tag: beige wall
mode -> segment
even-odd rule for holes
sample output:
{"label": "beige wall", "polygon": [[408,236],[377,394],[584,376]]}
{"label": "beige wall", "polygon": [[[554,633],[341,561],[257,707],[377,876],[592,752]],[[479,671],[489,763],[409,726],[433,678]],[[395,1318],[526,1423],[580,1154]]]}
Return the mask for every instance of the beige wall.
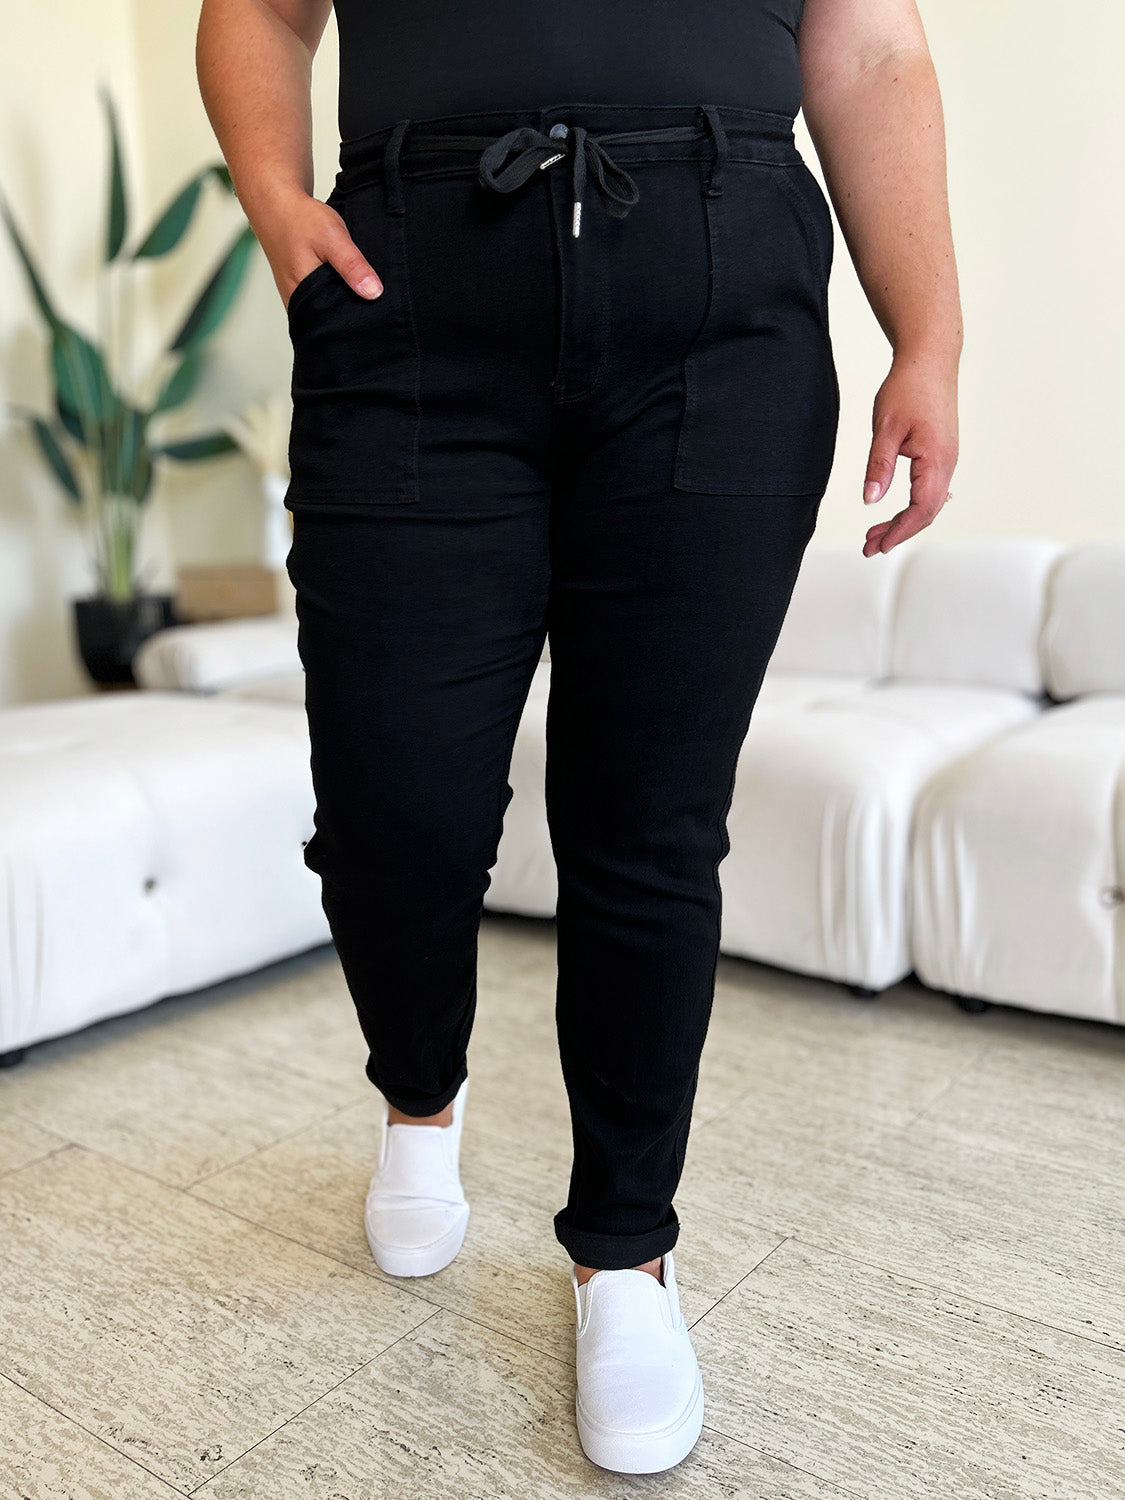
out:
{"label": "beige wall", "polygon": [[[950,189],[966,323],[962,376],[961,459],[952,503],[918,545],[940,537],[1034,534],[1071,539],[1125,534],[1118,461],[1113,442],[1123,395],[1125,212],[1121,198],[1125,112],[1115,70],[1125,45],[1125,11],[1112,0],[1098,0],[1081,27],[1059,28],[1057,4],[1038,0],[923,0],[922,9],[943,88],[949,149]],[[146,220],[186,175],[218,154],[194,78],[197,1],[47,0],[22,8],[7,0],[0,77],[0,182],[41,253],[65,308],[90,327],[94,310],[92,248],[100,231],[106,156],[95,83],[105,75],[121,103],[140,218]],[[70,644],[70,599],[91,587],[85,540],[18,423],[0,429],[0,703],[89,690]],[[818,534],[861,546],[865,528],[898,507],[906,495],[907,461],[886,502],[867,509],[860,500],[874,392],[886,373],[890,347],[865,301],[838,229],[830,308],[843,405],[837,463]],[[143,550],[154,585],[170,585],[173,563],[254,557],[258,508],[254,472],[238,456],[166,475],[151,514]],[[215,345],[205,394],[182,425],[189,431],[287,384],[289,352],[282,310],[265,259],[259,255],[242,301]],[[237,206],[214,198],[184,251],[157,269],[143,323],[150,340],[170,331],[238,221]],[[6,240],[0,242],[0,397],[44,405],[41,335]],[[335,32],[331,22],[315,66],[317,192],[327,194],[335,166]],[[797,139],[815,172],[816,156],[800,119]]]}
{"label": "beige wall", "polygon": [[[0,51],[0,186],[26,238],[34,246],[50,290],[66,315],[90,328],[95,314],[93,268],[101,231],[91,234],[90,223],[101,225],[106,134],[96,85],[104,79],[118,101],[129,166],[135,175],[142,166],[130,0],[38,0],[33,6],[6,0],[3,17],[4,48]],[[87,688],[71,647],[68,597],[88,589],[86,542],[61,491],[46,472],[22,424],[7,419],[9,401],[46,411],[45,342],[5,227],[0,225],[0,540],[0,702],[55,696]]]}
{"label": "beige wall", "polygon": [[[956,496],[921,540],[988,535],[1043,535],[1068,540],[1125,535],[1125,491],[1115,439],[1125,399],[1122,352],[1125,347],[1125,197],[1125,93],[1120,84],[1120,60],[1125,50],[1125,9],[1115,0],[1097,0],[1078,18],[1046,0],[923,0],[920,5],[942,88],[948,145],[950,196],[965,321],[960,390],[960,460],[953,487]],[[822,508],[819,535],[860,544],[867,526],[894,513],[908,498],[908,460],[902,459],[890,493],[878,506],[864,507],[861,497],[874,394],[887,372],[890,346],[866,303],[838,228],[830,307],[842,398],[840,439],[831,487]],[[818,170],[801,119],[799,146]]]}

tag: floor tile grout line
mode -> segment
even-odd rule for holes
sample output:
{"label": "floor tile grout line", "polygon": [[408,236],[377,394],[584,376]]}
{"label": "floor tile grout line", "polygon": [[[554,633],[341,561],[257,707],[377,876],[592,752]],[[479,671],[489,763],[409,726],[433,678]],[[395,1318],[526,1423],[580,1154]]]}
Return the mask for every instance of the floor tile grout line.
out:
{"label": "floor tile grout line", "polygon": [[36,1392],[0,1370],[0,1379],[21,1390],[32,1399],[47,1409],[53,1412],[64,1422],[80,1431],[84,1432],[96,1442],[127,1462],[149,1475],[159,1483],[167,1487],[174,1495],[187,1496],[190,1492],[174,1484],[146,1466],[132,1455],[125,1452],[77,1419],[62,1411]]}
{"label": "floor tile grout line", "polygon": [[[575,1362],[538,1345],[529,1343],[513,1334],[509,1329],[496,1327],[457,1308],[441,1305],[435,1310],[467,1324],[512,1343],[525,1350],[571,1371],[575,1369]],[[422,1327],[431,1320],[427,1319],[417,1327]],[[381,1354],[374,1357],[376,1360],[382,1358]]]}
{"label": "floor tile grout line", "polygon": [[786,1235],[764,1255],[713,1303],[711,1307],[692,1322],[688,1327],[693,1329],[704,1321],[735,1291],[751,1276],[755,1274],[778,1250],[782,1249],[792,1236]]}
{"label": "floor tile grout line", "polygon": [[352,1107],[358,1107],[358,1100],[356,1105],[341,1105],[327,1114],[252,1151],[245,1156],[187,1183],[174,1182],[149,1169],[124,1160],[102,1146],[89,1144],[79,1141],[67,1141],[65,1145],[97,1156],[101,1159],[126,1171],[134,1172],[173,1191],[190,1196],[193,1188],[226,1170],[238,1166],[276,1145],[292,1140],[307,1130],[315,1129]]}
{"label": "floor tile grout line", "polygon": [[808,1247],[828,1256],[837,1258],[881,1272],[895,1280],[961,1300],[973,1306],[983,1308],[1088,1344],[1125,1356],[1125,1339],[1120,1343],[1109,1342],[1080,1333],[1039,1317],[978,1298],[939,1282],[929,1281],[910,1272],[895,1268],[810,1240],[798,1231],[787,1237],[787,1242]]}
{"label": "floor tile grout line", "polygon": [[[448,1312],[460,1317],[467,1316],[458,1309],[425,1296],[411,1287],[399,1285],[399,1279],[375,1274],[330,1251],[288,1234],[232,1209],[184,1189],[176,1187],[139,1169],[121,1163],[91,1148],[78,1146],[79,1150],[87,1151],[127,1171],[135,1171],[171,1191],[178,1192],[190,1201],[258,1230],[285,1244],[289,1244],[359,1275],[376,1284],[392,1288],[434,1310]],[[494,1329],[489,1325],[467,1317],[466,1320],[510,1338],[511,1334],[502,1329]],[[526,1347],[553,1359],[558,1357],[529,1343]]]}
{"label": "floor tile grout line", "polygon": [[444,1310],[436,1307],[434,1312],[414,1327],[395,1338],[387,1347],[358,1366],[276,1426],[238,1455],[187,1493],[193,1496],[199,1494],[207,1486],[291,1423],[298,1419],[349,1381],[364,1371],[404,1339],[409,1337]]}
{"label": "floor tile grout line", "polygon": [[[871,1133],[853,1149],[848,1150],[850,1155],[856,1155],[870,1145],[887,1137],[898,1138],[952,1087],[965,1069],[973,1065],[974,1059],[955,1072],[937,1096],[927,1104],[917,1116],[911,1114],[903,1121],[875,1121],[870,1115],[833,1104],[826,1106],[836,1119],[852,1124],[872,1125]],[[711,1116],[692,1124],[692,1141],[696,1140],[717,1125],[726,1121],[732,1111],[761,1096],[757,1088],[752,1088],[720,1108]],[[857,1106],[863,1102],[857,1098]]]}
{"label": "floor tile grout line", "polygon": [[984,1040],[973,1056],[950,1077],[944,1088],[907,1122],[899,1131],[900,1136],[905,1134],[926,1117],[967,1074],[972,1071],[989,1052],[994,1049],[994,1043],[990,1040]]}
{"label": "floor tile grout line", "polygon": [[[280,1231],[227,1207],[202,1198],[194,1198],[199,1202],[251,1227],[261,1230],[280,1241],[297,1247],[364,1277],[375,1284],[388,1287],[416,1300],[438,1312],[445,1312],[490,1332],[495,1333],[540,1355],[570,1365],[568,1360],[560,1360],[557,1354],[517,1338],[507,1329],[497,1327],[466,1314],[462,1309],[444,1302],[438,1302],[409,1286],[401,1285],[400,1280],[389,1275],[379,1275],[321,1247]],[[416,1326],[420,1327],[430,1319],[426,1318]]]}
{"label": "floor tile grout line", "polygon": [[0,1174],[0,1187],[8,1179],[30,1168],[40,1164],[78,1145],[78,1143],[70,1141],[62,1141],[59,1145],[39,1156],[35,1157],[28,1161],[7,1169]]}
{"label": "floor tile grout line", "polygon": [[[798,1231],[788,1234],[746,1273],[703,1314],[693,1322],[692,1327],[706,1318],[751,1274],[788,1242],[804,1244],[823,1253],[873,1268],[897,1279],[951,1296],[959,1296],[972,1304],[1019,1319],[1115,1352],[1125,1352],[1125,1345],[1079,1333],[1030,1314],[964,1294],[956,1289],[845,1251],[841,1251],[807,1238]],[[409,1288],[398,1287],[396,1280],[377,1276],[336,1255],[212,1201],[107,1155],[98,1149],[69,1142],[47,1155],[13,1169],[3,1177],[12,1176],[70,1149],[88,1152],[124,1170],[134,1172],[197,1203],[251,1226],[284,1243],[288,1243],[330,1261],[380,1284],[392,1286],[436,1310],[462,1314],[443,1303],[436,1303]],[[777,1233],[762,1225],[764,1232]]]}
{"label": "floor tile grout line", "polygon": [[226,1171],[241,1167],[278,1145],[295,1140],[303,1134],[313,1131],[352,1109],[358,1110],[367,1106],[367,1100],[357,1099],[348,1103],[337,1106],[326,1114],[249,1151],[245,1155],[204,1174],[188,1183],[179,1185],[182,1191],[188,1192]]}
{"label": "floor tile grout line", "polygon": [[444,1314],[458,1321],[497,1336],[572,1372],[574,1365],[556,1355],[516,1338],[509,1332],[495,1328],[458,1310],[442,1306],[435,1306],[434,1311],[419,1323],[395,1339],[384,1349],[361,1364],[298,1411],[294,1413],[191,1491],[176,1491],[194,1496],[204,1491],[206,1487],[253,1451],[358,1375],[382,1361],[399,1343],[412,1338],[437,1316]]}
{"label": "floor tile grout line", "polygon": [[703,1430],[720,1437],[795,1472],[803,1474],[821,1484],[827,1484],[840,1495],[853,1497],[853,1500],[871,1500],[870,1496],[862,1495],[828,1476],[817,1473],[758,1446],[734,1434],[729,1433],[705,1421]]}
{"label": "floor tile grout line", "polygon": [[[148,1169],[123,1160],[104,1147],[69,1138],[58,1137],[60,1145],[32,1161],[0,1172],[0,1181],[12,1173],[46,1159],[69,1147],[87,1151],[128,1170],[135,1171],[174,1190],[183,1192],[231,1168],[238,1166],[275,1146],[295,1138],[306,1131],[315,1129],[350,1109],[362,1107],[366,1101],[358,1098],[347,1103],[337,1106],[292,1131],[288,1131],[266,1143],[188,1183],[173,1182]],[[13,1109],[10,1113],[26,1123],[44,1129],[36,1120]]]}
{"label": "floor tile grout line", "polygon": [[[312,1245],[222,1205],[171,1184],[141,1169],[122,1163],[98,1150],[73,1143],[78,1150],[94,1155],[125,1171],[134,1172],[168,1191],[176,1192],[193,1204],[221,1214],[262,1232],[282,1243],[289,1244],[355,1273],[377,1284],[396,1286],[394,1281],[373,1274],[330,1252]],[[436,1304],[405,1287],[398,1290],[438,1310],[444,1310],[441,1304]]]}

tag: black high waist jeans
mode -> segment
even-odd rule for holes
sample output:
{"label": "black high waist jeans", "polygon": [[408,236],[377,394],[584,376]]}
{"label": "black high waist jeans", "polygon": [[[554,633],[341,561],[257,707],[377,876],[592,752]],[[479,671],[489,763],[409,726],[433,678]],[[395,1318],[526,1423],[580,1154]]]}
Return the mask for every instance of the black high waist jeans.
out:
{"label": "black high waist jeans", "polygon": [[480,916],[512,791],[507,779],[517,726],[545,639],[551,647],[546,799],[558,878],[556,1023],[574,1133],[569,1201],[553,1218],[556,1237],[575,1262],[606,1269],[635,1266],[672,1248],[680,1230],[672,1199],[681,1176],[719,954],[722,862],[738,752],[815,523],[835,451],[839,397],[826,316],[833,227],[825,198],[795,147],[788,117],[710,106],[642,109],[566,104],[542,110],[417,121],[344,145],[331,202],[386,287],[368,303],[325,262],[298,285],[287,310],[294,351],[290,576],[296,591],[317,816],[304,860],[321,877],[323,903],[369,1051],[367,1076],[394,1106],[416,1117],[441,1111],[467,1076]]}

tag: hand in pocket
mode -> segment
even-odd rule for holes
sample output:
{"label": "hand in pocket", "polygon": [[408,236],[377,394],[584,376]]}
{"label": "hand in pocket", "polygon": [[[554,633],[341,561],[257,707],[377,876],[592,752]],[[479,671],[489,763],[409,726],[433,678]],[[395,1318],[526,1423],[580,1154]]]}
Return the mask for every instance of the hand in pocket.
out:
{"label": "hand in pocket", "polygon": [[361,296],[372,299],[382,294],[383,282],[355,244],[341,215],[329,204],[309,195],[303,194],[276,207],[268,225],[254,227],[273,270],[276,285],[287,310],[297,288],[330,268],[338,274]]}

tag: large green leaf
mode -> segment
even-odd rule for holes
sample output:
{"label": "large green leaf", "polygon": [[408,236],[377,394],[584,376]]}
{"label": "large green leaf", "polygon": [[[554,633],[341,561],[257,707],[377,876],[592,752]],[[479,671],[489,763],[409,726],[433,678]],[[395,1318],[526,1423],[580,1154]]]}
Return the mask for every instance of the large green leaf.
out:
{"label": "large green leaf", "polygon": [[120,136],[115,106],[107,89],[103,87],[102,96],[107,115],[111,144],[111,168],[107,217],[107,234],[105,250],[105,263],[109,264],[115,260],[120,251],[127,232],[127,204]]}
{"label": "large green leaf", "polygon": [[171,352],[189,349],[201,343],[216,330],[228,313],[237,295],[246,272],[251,252],[258,242],[252,227],[247,224],[236,236],[231,246],[203,290],[169,348]]}
{"label": "large green leaf", "polygon": [[134,254],[134,259],[162,256],[178,245],[189,227],[202,189],[208,177],[214,175],[221,185],[233,191],[229,173],[224,164],[213,164],[202,169],[185,185],[162,211]]}
{"label": "large green leaf", "polygon": [[71,465],[51,424],[35,413],[27,412],[27,416],[45,459],[68,496],[79,503],[82,499],[82,492]]}
{"label": "large green leaf", "polygon": [[122,405],[113,387],[100,351],[84,334],[59,320],[55,322],[52,339],[52,366],[56,384],[57,404],[60,415],[71,434],[83,441],[90,430],[112,420]]}
{"label": "large green leaf", "polygon": [[173,408],[185,402],[193,393],[198,383],[203,366],[204,355],[202,349],[194,348],[186,352],[162,387],[152,409],[153,414]]}
{"label": "large green leaf", "polygon": [[146,430],[149,415],[133,406],[122,404],[112,421],[102,430],[99,457],[102,485],[107,493],[128,496],[138,501],[145,499],[152,482],[152,455],[148,444]]}
{"label": "large green leaf", "polygon": [[28,249],[11,213],[6,200],[0,194],[0,208],[7,226],[15,248],[29,281],[36,304],[49,326],[54,327],[60,322]]}
{"label": "large green leaf", "polygon": [[198,461],[219,455],[237,449],[238,445],[231,435],[223,431],[216,431],[193,438],[154,446],[152,450],[154,454],[182,461]]}

